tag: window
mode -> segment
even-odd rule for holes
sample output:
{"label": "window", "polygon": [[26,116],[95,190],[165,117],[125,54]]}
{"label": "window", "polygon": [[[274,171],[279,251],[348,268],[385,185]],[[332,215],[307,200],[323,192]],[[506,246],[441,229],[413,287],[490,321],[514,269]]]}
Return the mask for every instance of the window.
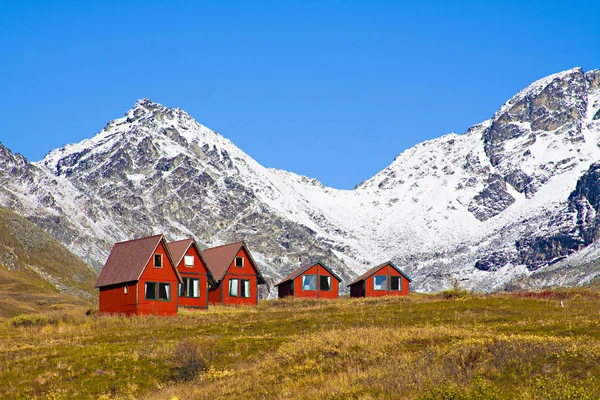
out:
{"label": "window", "polygon": [[157,299],[156,298],[157,294],[156,293],[156,288],[157,284],[154,282],[146,282],[145,285],[145,298],[151,300]]}
{"label": "window", "polygon": [[179,295],[183,297],[191,297],[196,298],[200,297],[199,294],[199,279],[195,278],[189,278],[183,277],[183,283],[179,285]]}
{"label": "window", "polygon": [[235,297],[239,296],[238,295],[238,279],[230,279],[229,282],[229,295]]}
{"label": "window", "polygon": [[184,265],[187,267],[193,267],[194,265],[194,256],[190,255],[185,255],[184,260]]}
{"label": "window", "polygon": [[150,300],[155,300],[170,301],[171,298],[170,285],[169,283],[145,282],[145,299]]}
{"label": "window", "polygon": [[124,294],[127,295],[129,291],[128,289],[128,285],[125,285],[123,289],[124,289]]}
{"label": "window", "polygon": [[244,258],[242,257],[236,257],[235,260],[235,266],[240,268],[244,266]]}
{"label": "window", "polygon": [[229,295],[233,297],[237,297],[250,298],[250,280],[230,279],[229,282]]}
{"label": "window", "polygon": [[331,276],[320,276],[320,281],[319,286],[320,290],[325,291],[331,291]]}
{"label": "window", "polygon": [[374,276],[374,290],[387,290],[387,276]]}
{"label": "window", "polygon": [[390,290],[395,291],[401,291],[402,289],[402,284],[401,277],[399,276],[391,276],[390,279]]}
{"label": "window", "polygon": [[155,254],[154,257],[154,267],[157,268],[162,268],[162,255],[160,254]]}
{"label": "window", "polygon": [[316,275],[303,275],[302,278],[302,290],[316,290]]}
{"label": "window", "polygon": [[249,298],[250,296],[250,281],[248,280],[240,280],[240,297]]}

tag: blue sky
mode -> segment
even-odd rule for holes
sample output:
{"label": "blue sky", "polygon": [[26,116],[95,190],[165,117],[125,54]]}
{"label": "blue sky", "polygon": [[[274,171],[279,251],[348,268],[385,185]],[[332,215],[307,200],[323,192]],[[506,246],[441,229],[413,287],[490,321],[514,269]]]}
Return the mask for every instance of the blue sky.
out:
{"label": "blue sky", "polygon": [[463,133],[472,125],[487,119],[510,97],[536,79],[577,66],[587,70],[600,68],[600,39],[600,2],[504,1],[256,1],[4,1],[0,2],[0,143],[36,162],[53,149],[94,136],[109,120],[121,117],[143,96],[167,106],[182,108],[203,124],[225,136],[264,166],[284,169],[318,179],[328,186],[349,189],[388,166],[397,154],[419,142],[452,132]]}

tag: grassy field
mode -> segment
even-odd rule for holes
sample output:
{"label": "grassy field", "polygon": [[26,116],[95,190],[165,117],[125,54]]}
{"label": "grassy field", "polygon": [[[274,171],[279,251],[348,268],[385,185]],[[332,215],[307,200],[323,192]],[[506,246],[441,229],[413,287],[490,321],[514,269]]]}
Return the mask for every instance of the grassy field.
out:
{"label": "grassy field", "polygon": [[600,295],[595,291],[579,289],[546,292],[475,296],[456,291],[433,295],[412,295],[407,298],[263,301],[256,307],[214,307],[206,311],[184,311],[176,318],[140,317],[131,318],[86,316],[84,308],[0,319],[0,398],[72,399],[77,398],[122,399],[138,398],[159,399],[257,398],[390,399],[600,399],[600,322]]}

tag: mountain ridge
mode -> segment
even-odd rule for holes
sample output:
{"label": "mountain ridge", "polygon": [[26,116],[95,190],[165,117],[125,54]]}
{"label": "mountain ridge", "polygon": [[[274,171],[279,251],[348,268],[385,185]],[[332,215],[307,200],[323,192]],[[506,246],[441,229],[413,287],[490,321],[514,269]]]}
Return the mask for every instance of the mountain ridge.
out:
{"label": "mountain ridge", "polygon": [[[81,231],[79,253],[99,268],[111,242],[161,231],[175,239],[187,236],[196,237],[205,247],[246,238],[273,282],[298,264],[298,259],[321,258],[348,279],[381,261],[392,260],[412,275],[416,289],[429,291],[449,287],[457,276],[466,287],[493,290],[524,280],[533,273],[581,250],[579,242],[589,247],[594,241],[561,241],[561,251],[540,239],[560,232],[567,237],[578,238],[574,222],[584,209],[573,205],[577,182],[600,157],[600,71],[575,68],[536,81],[503,104],[490,119],[475,125],[462,135],[453,133],[418,144],[400,153],[388,166],[351,190],[328,188],[317,180],[283,170],[265,168],[224,137],[195,121],[187,112],[141,99],[121,118],[112,121],[95,137],[51,151],[40,161],[27,166],[45,182],[38,192],[48,186],[65,187],[81,214],[72,225],[54,226],[58,234],[71,238]],[[44,210],[61,216],[62,201],[56,193]],[[22,193],[20,208],[34,219],[37,204],[24,206]],[[570,284],[581,283],[596,272],[592,271],[584,277],[574,278]],[[90,251],[94,236],[100,249]],[[0,205],[8,202],[0,190]]]}

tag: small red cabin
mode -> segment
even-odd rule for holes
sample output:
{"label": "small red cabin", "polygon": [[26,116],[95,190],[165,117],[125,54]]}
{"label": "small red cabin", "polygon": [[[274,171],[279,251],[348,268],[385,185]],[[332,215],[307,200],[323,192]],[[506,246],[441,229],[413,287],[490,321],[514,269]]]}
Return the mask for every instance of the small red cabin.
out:
{"label": "small red cabin", "polygon": [[204,250],[203,254],[216,283],[214,286],[209,289],[208,300],[210,304],[258,305],[258,285],[266,282],[251,255],[245,243],[242,241],[212,248]]}
{"label": "small red cabin", "polygon": [[182,279],[182,283],[179,284],[178,296],[178,305],[188,308],[208,308],[208,296],[209,286],[216,284],[207,266],[207,263],[199,247],[193,238],[182,240],[168,243],[168,246],[178,271]]}
{"label": "small red cabin", "polygon": [[349,284],[351,297],[369,297],[392,296],[407,296],[411,279],[403,272],[391,262],[386,262],[369,270]]}
{"label": "small red cabin", "polygon": [[182,283],[181,277],[175,267],[166,241],[163,235],[156,235],[139,239],[116,243],[113,247],[109,256],[96,282],[96,286],[99,290],[99,314],[111,314],[142,315],[146,314],[163,315],[177,315],[177,284]]}
{"label": "small red cabin", "polygon": [[278,289],[278,297],[281,298],[289,296],[308,298],[321,298],[334,299],[339,297],[339,284],[342,279],[324,264],[319,261],[306,265],[291,273],[275,285]]}

